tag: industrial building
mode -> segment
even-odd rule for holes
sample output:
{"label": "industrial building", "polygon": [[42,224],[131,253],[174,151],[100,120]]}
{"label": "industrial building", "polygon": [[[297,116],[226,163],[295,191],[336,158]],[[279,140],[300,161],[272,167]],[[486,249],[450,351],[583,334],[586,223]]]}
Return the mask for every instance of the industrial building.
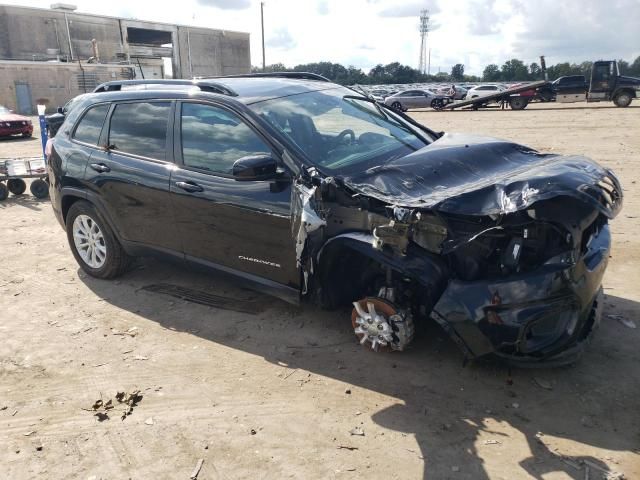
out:
{"label": "industrial building", "polygon": [[46,105],[49,112],[79,94],[88,92],[104,81],[127,78],[185,78],[215,76],[249,73],[251,68],[249,34],[245,33],[78,13],[73,5],[55,4],[49,9],[45,9],[0,5],[0,104],[23,114],[33,114],[37,103]]}

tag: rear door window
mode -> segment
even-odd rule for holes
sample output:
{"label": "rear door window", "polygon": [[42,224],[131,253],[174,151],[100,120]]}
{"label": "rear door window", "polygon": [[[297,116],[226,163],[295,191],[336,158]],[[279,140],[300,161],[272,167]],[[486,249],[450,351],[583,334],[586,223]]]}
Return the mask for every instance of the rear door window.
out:
{"label": "rear door window", "polygon": [[105,104],[92,107],[85,113],[75,130],[73,137],[75,140],[92,145],[97,145],[104,122],[110,106],[111,105]]}
{"label": "rear door window", "polygon": [[134,103],[125,103],[116,105],[114,112],[111,117],[109,139],[109,145],[112,150],[162,160],[166,160],[167,129],[169,116],[171,109],[171,102],[138,102]]}

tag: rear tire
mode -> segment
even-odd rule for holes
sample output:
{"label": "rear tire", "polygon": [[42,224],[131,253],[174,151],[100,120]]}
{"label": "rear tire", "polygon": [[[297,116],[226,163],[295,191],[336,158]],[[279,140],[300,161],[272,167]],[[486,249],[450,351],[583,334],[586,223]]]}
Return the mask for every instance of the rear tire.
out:
{"label": "rear tire", "polygon": [[391,106],[394,110],[401,112],[405,111],[400,102],[396,101],[397,102],[393,102]]}
{"label": "rear tire", "polygon": [[73,254],[77,262],[86,273],[96,278],[109,279],[117,277],[125,272],[130,262],[130,258],[126,253],[117,239],[113,231],[91,203],[84,201],[78,201],[71,206],[67,214],[66,221],[67,238]]}
{"label": "rear tire", "polygon": [[14,195],[19,195],[23,194],[26,190],[26,184],[24,180],[20,179],[11,179],[7,181],[7,187],[9,191]]}
{"label": "rear tire", "polygon": [[8,188],[7,187],[4,183],[0,183],[0,201],[7,199],[9,192]]}
{"label": "rear tire", "polygon": [[630,93],[626,92],[622,92],[615,97],[614,102],[617,107],[619,107],[623,108],[627,107],[631,104],[632,100],[632,97]]}
{"label": "rear tire", "polygon": [[48,185],[45,181],[40,179],[36,179],[31,183],[30,188],[32,195],[39,199],[47,198],[49,194],[49,190]]}
{"label": "rear tire", "polygon": [[521,110],[525,109],[528,104],[528,100],[522,97],[512,97],[509,101],[510,108],[513,110]]}

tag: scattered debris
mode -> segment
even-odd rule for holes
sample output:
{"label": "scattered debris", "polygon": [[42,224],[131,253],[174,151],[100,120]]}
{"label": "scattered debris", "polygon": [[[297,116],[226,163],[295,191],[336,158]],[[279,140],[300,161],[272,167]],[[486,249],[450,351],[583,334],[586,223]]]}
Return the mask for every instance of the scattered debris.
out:
{"label": "scattered debris", "polygon": [[134,360],[140,360],[140,361],[144,360],[148,360],[149,358],[150,357],[140,355],[136,355],[136,356],[132,358],[134,358]]}
{"label": "scattered debris", "polygon": [[30,431],[26,433],[24,433],[24,436],[29,436],[37,432],[34,431]]}
{"label": "scattered debris", "polygon": [[41,451],[43,450],[43,446],[41,445],[35,447],[36,451]]}
{"label": "scattered debris", "polygon": [[351,390],[350,389],[346,389],[345,392],[345,394],[349,395],[351,394]]}
{"label": "scattered debris", "polygon": [[200,458],[202,459],[199,459],[195,467],[190,476],[190,480],[196,480],[202,468],[204,461],[204,459]]}
{"label": "scattered debris", "polygon": [[501,444],[501,442],[497,440],[493,439],[487,439],[489,440],[485,440],[484,443],[486,445],[490,445]]}
{"label": "scattered debris", "polygon": [[539,377],[534,377],[533,380],[538,386],[544,389],[549,390],[553,390],[553,386],[552,386],[551,382],[545,380]]}
{"label": "scattered debris", "polygon": [[123,332],[124,331],[119,331],[115,329],[111,329],[111,333],[114,335],[123,336],[127,336],[134,337],[138,334],[137,327],[133,327],[128,330]]}
{"label": "scattered debris", "polygon": [[344,445],[340,445],[336,447],[338,448],[336,449],[343,449],[351,451],[358,450],[360,449],[357,447]]}
{"label": "scattered debris", "polygon": [[143,396],[139,390],[135,390],[129,393],[123,392],[117,392],[116,396],[116,400],[121,403],[125,404],[125,409],[121,416],[121,420],[123,420],[129,415],[133,412],[133,408],[142,400]]}
{"label": "scattered debris", "polygon": [[[138,389],[129,393],[121,392],[117,392],[115,396],[116,401],[126,406],[120,418],[123,420],[133,412],[133,408],[141,401],[143,396]],[[109,419],[109,411],[115,408],[114,401],[110,399],[104,402],[101,395],[100,399],[96,400],[92,406],[88,409],[83,408],[83,410],[94,412],[94,416],[96,416],[98,421],[101,422]]]}
{"label": "scattered debris", "polygon": [[109,364],[107,363],[98,363],[100,364],[95,364],[91,366],[93,367],[99,367],[104,366]]}
{"label": "scattered debris", "polygon": [[296,369],[294,369],[290,372],[284,376],[283,380],[285,380],[291,376],[298,371],[297,367]]}
{"label": "scattered debris", "polygon": [[7,409],[9,407],[7,406],[2,406],[1,408],[0,406],[0,411],[3,411]]}
{"label": "scattered debris", "polygon": [[154,421],[152,417],[147,418],[144,422],[147,425],[154,425]]}
{"label": "scattered debris", "polygon": [[613,314],[608,314],[607,317],[611,319],[616,320],[625,326],[632,329],[636,329],[637,327],[634,321],[629,319],[627,319],[621,315]]}
{"label": "scattered debris", "polygon": [[363,429],[359,427],[356,427],[351,430],[350,431],[349,433],[354,436],[365,436],[364,430]]}
{"label": "scattered debris", "polygon": [[252,428],[250,431],[251,436],[252,435],[256,435],[257,433],[257,431],[256,430]]}

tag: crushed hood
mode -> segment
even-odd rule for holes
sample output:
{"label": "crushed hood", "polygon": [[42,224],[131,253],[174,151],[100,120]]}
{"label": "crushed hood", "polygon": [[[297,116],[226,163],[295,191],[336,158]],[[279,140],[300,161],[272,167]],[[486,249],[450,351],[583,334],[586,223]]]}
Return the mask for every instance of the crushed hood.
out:
{"label": "crushed hood", "polygon": [[585,157],[544,154],[511,142],[492,138],[459,134],[446,134],[426,147],[411,154],[341,179],[348,186],[359,193],[393,205],[410,208],[427,208],[449,213],[476,215],[502,214],[525,209],[535,202],[561,196],[573,197],[585,201],[612,219],[622,207],[622,189],[614,173]]}

